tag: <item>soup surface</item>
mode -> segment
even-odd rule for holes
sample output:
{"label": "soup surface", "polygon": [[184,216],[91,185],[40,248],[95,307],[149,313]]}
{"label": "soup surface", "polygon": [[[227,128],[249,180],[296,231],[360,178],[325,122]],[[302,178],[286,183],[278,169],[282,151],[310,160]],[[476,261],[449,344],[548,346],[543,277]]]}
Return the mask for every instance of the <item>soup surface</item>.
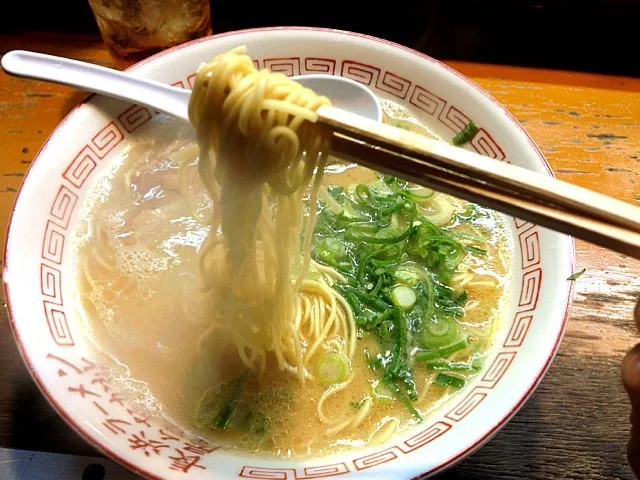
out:
{"label": "soup surface", "polygon": [[[209,228],[198,223],[193,214],[214,208],[197,176],[196,165],[198,150],[192,131],[171,119],[159,117],[136,140],[113,169],[98,180],[82,214],[85,219],[77,233],[78,301],[88,335],[114,369],[114,381],[139,407],[168,417],[185,428],[230,448],[281,456],[324,455],[343,449],[380,443],[426,419],[481,371],[501,319],[501,308],[508,294],[508,275],[512,259],[512,242],[502,215],[454,198],[406,184],[355,165],[332,160],[324,175],[325,195],[315,206],[319,215],[312,243],[313,274],[319,275],[324,265],[343,273],[334,286],[351,305],[358,327],[355,354],[348,366],[340,359],[328,357],[315,381],[303,381],[269,364],[262,379],[245,375],[229,333],[198,320],[208,315],[203,306],[192,300],[200,250]],[[417,231],[421,224],[434,225],[433,230],[420,230],[425,238],[438,237],[435,248],[412,261],[411,238],[392,243],[389,238]],[[385,100],[386,121],[408,129],[435,136],[401,107]],[[406,372],[404,385],[390,384],[381,373],[401,349]],[[214,415],[235,391],[239,391],[229,428],[219,429],[220,417]],[[397,319],[371,298],[385,293],[402,317],[407,340],[399,330]],[[385,236],[379,226],[375,245],[357,239],[383,217]],[[354,277],[366,286],[368,296],[350,290],[349,279]],[[186,201],[180,186],[180,175],[186,176],[190,201]],[[327,375],[339,377],[342,382],[322,381]],[[421,275],[431,288],[426,290]]]}

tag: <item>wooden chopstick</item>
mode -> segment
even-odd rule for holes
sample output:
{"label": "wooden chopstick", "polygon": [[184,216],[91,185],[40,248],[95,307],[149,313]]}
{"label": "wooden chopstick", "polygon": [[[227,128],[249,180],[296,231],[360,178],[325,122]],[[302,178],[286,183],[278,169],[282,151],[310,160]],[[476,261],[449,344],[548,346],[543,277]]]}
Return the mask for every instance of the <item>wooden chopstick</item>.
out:
{"label": "wooden chopstick", "polygon": [[451,145],[387,125],[381,124],[333,107],[322,107],[318,110],[319,124],[334,131],[333,152],[338,156],[370,168],[468,200],[543,226],[640,259],[640,208],[618,200],[526,169],[485,157]]}

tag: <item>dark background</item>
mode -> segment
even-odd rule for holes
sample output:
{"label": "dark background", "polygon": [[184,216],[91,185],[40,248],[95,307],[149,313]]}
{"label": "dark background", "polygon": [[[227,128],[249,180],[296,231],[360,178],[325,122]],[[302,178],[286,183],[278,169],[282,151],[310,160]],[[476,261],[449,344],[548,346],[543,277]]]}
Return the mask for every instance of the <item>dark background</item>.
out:
{"label": "dark background", "polygon": [[[364,1],[332,0],[266,1],[212,0],[212,20],[214,33],[251,27],[283,25],[318,26],[344,29],[377,36],[415,48],[439,59],[541,67],[633,76],[640,76],[640,0],[405,0]],[[0,33],[36,31],[80,33],[96,33],[97,29],[86,0],[12,0],[6,2],[0,20]]]}

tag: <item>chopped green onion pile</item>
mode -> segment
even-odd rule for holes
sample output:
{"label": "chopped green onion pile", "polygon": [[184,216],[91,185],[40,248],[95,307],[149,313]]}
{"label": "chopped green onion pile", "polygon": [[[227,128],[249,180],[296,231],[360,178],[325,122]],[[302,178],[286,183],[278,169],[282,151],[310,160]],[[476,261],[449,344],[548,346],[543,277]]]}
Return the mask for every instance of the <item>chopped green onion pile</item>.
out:
{"label": "chopped green onion pile", "polygon": [[[464,379],[444,380],[448,373],[470,376],[480,368],[478,361],[469,363],[449,360],[452,355],[471,348],[465,331],[457,321],[464,315],[467,294],[452,287],[453,274],[467,255],[486,255],[486,251],[472,244],[482,244],[485,239],[433,224],[421,212],[437,199],[438,195],[429,190],[417,188],[396,178],[384,175],[379,181],[346,187],[332,186],[327,189],[332,201],[320,200],[317,221],[312,243],[312,256],[317,262],[334,268],[346,278],[348,282],[334,284],[333,288],[341,294],[352,308],[358,330],[374,335],[378,342],[378,352],[365,351],[370,367],[379,373],[381,379],[374,385],[373,398],[382,404],[395,399],[404,405],[418,421],[423,419],[413,404],[418,398],[414,377],[414,368],[443,372],[435,383],[457,388],[464,386]],[[470,210],[454,216],[456,224],[473,220],[478,213]]]}
{"label": "chopped green onion pile", "polygon": [[436,386],[443,387],[452,387],[458,389],[462,388],[465,384],[465,380],[462,378],[456,376],[444,374],[445,373],[439,373],[434,383]]}

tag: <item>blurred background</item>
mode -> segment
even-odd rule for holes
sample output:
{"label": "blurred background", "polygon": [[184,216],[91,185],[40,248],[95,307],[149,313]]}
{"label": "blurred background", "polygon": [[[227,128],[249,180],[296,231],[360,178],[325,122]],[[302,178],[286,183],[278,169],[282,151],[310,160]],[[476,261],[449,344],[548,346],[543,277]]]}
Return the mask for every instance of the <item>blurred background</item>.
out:
{"label": "blurred background", "polygon": [[[213,33],[252,27],[286,25],[323,26],[366,33],[410,46],[439,59],[458,60],[635,76],[640,76],[640,43],[637,32],[640,15],[640,0],[399,0],[387,1],[325,0],[319,2],[280,0],[274,8],[268,2],[211,0]],[[16,35],[22,32],[41,32],[45,34],[58,32],[97,35],[98,30],[86,0],[26,0],[11,3],[11,13],[7,10],[0,17],[0,34]]]}

